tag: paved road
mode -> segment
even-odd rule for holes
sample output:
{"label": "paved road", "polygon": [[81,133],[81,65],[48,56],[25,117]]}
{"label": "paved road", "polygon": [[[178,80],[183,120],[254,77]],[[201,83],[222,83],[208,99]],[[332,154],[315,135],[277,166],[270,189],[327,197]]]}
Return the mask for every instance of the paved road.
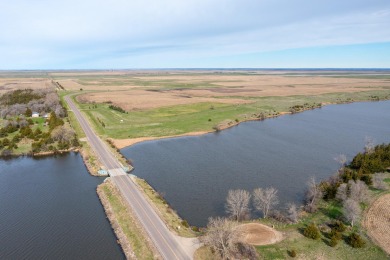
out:
{"label": "paved road", "polygon": [[106,145],[93,131],[86,120],[68,95],[65,99],[71,109],[74,113],[81,126],[84,131],[89,142],[92,148],[99,157],[101,161],[108,170],[112,180],[116,185],[124,197],[131,207],[156,247],[163,258],[168,260],[179,259],[192,259],[192,256],[188,255],[176,238],[169,230],[148,202],[144,196],[138,189],[136,185],[128,175],[124,171],[118,161]]}

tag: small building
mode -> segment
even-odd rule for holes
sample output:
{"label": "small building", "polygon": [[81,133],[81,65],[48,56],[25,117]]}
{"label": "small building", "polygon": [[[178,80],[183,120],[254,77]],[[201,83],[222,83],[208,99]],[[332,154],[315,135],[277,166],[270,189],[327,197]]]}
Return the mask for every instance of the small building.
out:
{"label": "small building", "polygon": [[46,113],[43,117],[43,118],[48,119],[50,119],[50,115],[52,115],[50,113]]}
{"label": "small building", "polygon": [[32,116],[30,117],[35,118],[37,118],[41,115],[37,112],[32,112]]}

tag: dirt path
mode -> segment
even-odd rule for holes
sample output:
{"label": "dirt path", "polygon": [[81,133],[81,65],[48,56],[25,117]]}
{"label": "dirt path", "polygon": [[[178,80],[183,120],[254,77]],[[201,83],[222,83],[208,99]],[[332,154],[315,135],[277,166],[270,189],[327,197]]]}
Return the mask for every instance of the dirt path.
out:
{"label": "dirt path", "polygon": [[256,223],[249,223],[247,224],[242,224],[239,228],[243,231],[243,235],[242,238],[243,242],[253,245],[266,245],[273,244],[279,242],[283,239],[283,237],[282,233],[272,228],[262,224]]}
{"label": "dirt path", "polygon": [[365,216],[363,221],[363,225],[367,230],[369,235],[375,243],[376,243],[382,248],[390,255],[390,194],[386,194],[378,198],[371,206],[368,210]]}

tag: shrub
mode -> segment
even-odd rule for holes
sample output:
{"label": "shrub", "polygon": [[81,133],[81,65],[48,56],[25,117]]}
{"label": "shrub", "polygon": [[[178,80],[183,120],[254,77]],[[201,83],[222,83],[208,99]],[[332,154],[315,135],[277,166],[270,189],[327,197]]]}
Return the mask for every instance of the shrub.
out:
{"label": "shrub", "polygon": [[365,242],[361,237],[360,235],[355,232],[348,237],[348,238],[347,242],[354,248],[360,248],[364,247],[365,243]]}
{"label": "shrub", "polygon": [[187,221],[186,220],[182,220],[181,222],[182,226],[186,227],[187,229],[189,226],[189,225]]}
{"label": "shrub", "polygon": [[330,233],[330,237],[331,239],[333,238],[337,240],[341,240],[342,238],[342,234],[339,232],[333,229],[332,229]]}
{"label": "shrub", "polygon": [[290,250],[288,251],[288,255],[293,258],[295,258],[297,254],[295,249]]}
{"label": "shrub", "polygon": [[335,247],[338,243],[339,239],[338,239],[334,236],[332,236],[330,241],[329,244],[331,247]]}
{"label": "shrub", "polygon": [[332,227],[332,229],[338,232],[344,232],[346,230],[346,226],[340,221],[338,220],[336,221],[335,221]]}
{"label": "shrub", "polygon": [[305,228],[303,235],[307,237],[315,240],[320,239],[320,233],[318,227],[313,223],[309,225]]}
{"label": "shrub", "polygon": [[237,258],[252,259],[258,259],[258,255],[254,246],[248,244],[240,243],[242,242],[238,243],[237,243],[236,247],[237,247],[238,254]]}
{"label": "shrub", "polygon": [[192,226],[191,229],[195,232],[200,232],[200,231],[199,227],[195,226]]}

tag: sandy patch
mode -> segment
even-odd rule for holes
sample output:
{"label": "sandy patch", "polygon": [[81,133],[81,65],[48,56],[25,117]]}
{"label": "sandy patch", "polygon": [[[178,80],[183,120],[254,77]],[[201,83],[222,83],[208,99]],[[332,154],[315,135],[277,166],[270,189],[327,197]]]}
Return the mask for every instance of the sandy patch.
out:
{"label": "sandy patch", "polygon": [[239,226],[239,229],[243,232],[242,241],[249,244],[254,245],[266,245],[273,244],[279,242],[284,239],[282,233],[272,228],[262,224],[256,223],[249,223],[247,224],[243,224]]}
{"label": "sandy patch", "polygon": [[197,136],[208,133],[212,132],[213,131],[208,132],[204,131],[202,132],[191,132],[186,134],[170,136],[156,137],[145,137],[126,139],[112,139],[113,142],[115,146],[119,149],[125,148],[125,147],[133,145],[137,143],[143,142],[146,141],[162,139],[177,137],[190,136]]}
{"label": "sandy patch", "polygon": [[374,202],[368,210],[363,221],[363,225],[367,230],[369,235],[372,239],[377,244],[390,255],[390,193],[382,196]]}

